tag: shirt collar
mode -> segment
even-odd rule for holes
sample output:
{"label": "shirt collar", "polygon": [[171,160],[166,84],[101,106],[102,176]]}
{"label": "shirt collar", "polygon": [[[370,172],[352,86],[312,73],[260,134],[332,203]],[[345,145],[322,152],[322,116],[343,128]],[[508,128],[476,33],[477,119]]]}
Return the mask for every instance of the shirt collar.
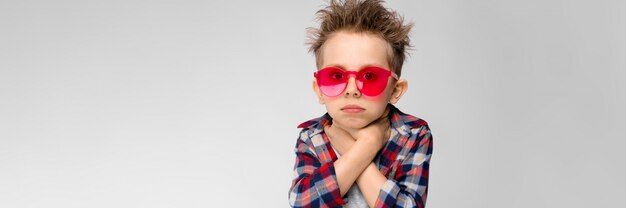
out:
{"label": "shirt collar", "polygon": [[[404,135],[410,135],[411,129],[417,128],[421,126],[428,125],[424,120],[402,112],[392,104],[388,104],[390,111],[390,117],[391,125],[395,130]],[[319,133],[323,131],[323,127],[328,124],[333,120],[327,112],[323,116],[301,123],[298,128],[308,129],[311,136]]]}

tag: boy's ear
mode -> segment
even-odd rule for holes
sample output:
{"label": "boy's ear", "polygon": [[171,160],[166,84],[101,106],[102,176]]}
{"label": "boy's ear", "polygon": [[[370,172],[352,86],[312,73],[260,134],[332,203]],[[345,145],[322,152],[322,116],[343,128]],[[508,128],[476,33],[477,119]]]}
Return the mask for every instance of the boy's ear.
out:
{"label": "boy's ear", "polygon": [[318,85],[317,84],[316,80],[314,79],[312,83],[312,87],[314,92],[318,99],[319,104],[324,104],[324,102],[321,91],[320,90]]}
{"label": "boy's ear", "polygon": [[393,87],[394,87],[390,98],[389,103],[394,104],[396,104],[408,89],[408,84],[407,80],[401,79],[396,82]]}

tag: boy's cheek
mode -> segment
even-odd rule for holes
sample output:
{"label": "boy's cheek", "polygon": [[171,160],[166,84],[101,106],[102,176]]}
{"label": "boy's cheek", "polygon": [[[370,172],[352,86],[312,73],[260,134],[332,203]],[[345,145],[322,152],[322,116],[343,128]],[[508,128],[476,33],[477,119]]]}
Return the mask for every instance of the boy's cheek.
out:
{"label": "boy's cheek", "polygon": [[371,97],[367,97],[365,98],[369,100],[369,101],[377,103],[381,102],[385,102],[385,104],[388,100],[387,97],[388,99],[387,93],[381,93],[380,95]]}
{"label": "boy's cheek", "polygon": [[382,93],[376,96],[371,96],[373,97],[367,96],[363,97],[369,101],[369,102],[378,104],[387,106],[386,105],[390,100],[392,93],[391,91],[387,90]]}
{"label": "boy's cheek", "polygon": [[[328,96],[322,95],[322,99],[326,102],[332,102],[340,98],[341,96],[330,97]],[[329,103],[324,103],[327,104]]]}

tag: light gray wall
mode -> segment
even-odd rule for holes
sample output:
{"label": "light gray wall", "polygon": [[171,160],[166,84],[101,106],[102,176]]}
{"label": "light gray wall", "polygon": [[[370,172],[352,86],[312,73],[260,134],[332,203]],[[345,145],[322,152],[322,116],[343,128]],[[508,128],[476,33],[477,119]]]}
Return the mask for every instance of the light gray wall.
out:
{"label": "light gray wall", "polygon": [[[239,207],[287,207],[287,191],[291,182],[297,124],[325,113],[310,91],[314,61],[304,44],[305,28],[315,25],[314,14],[323,1],[0,1],[0,207],[219,207],[235,204]],[[403,76],[411,84],[408,93],[398,105],[402,110],[428,120],[434,135],[434,154],[431,163],[429,207],[624,207],[622,196],[626,191],[626,157],[620,153],[625,143],[622,128],[626,114],[626,4],[622,1],[523,1],[499,0],[461,1],[405,1],[391,1],[390,5],[416,24],[411,37],[416,48],[404,67]]]}

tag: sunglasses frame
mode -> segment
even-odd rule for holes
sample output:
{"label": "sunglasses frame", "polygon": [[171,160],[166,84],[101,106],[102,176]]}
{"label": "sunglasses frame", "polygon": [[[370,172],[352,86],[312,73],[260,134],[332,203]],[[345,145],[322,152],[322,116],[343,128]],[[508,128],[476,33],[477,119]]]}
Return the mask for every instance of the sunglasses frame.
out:
{"label": "sunglasses frame", "polygon": [[[390,70],[383,68],[375,66],[367,66],[362,68],[358,71],[349,71],[339,67],[333,66],[329,66],[331,67],[326,67],[314,72],[314,77],[316,78],[317,84],[323,94],[329,97],[335,97],[341,95],[346,89],[349,82],[350,77],[354,77],[357,85],[357,89],[364,95],[371,97],[374,97],[379,95],[383,92],[387,85],[389,81],[389,76],[397,80],[399,79],[397,74]],[[375,94],[365,93],[369,90],[362,90],[367,86],[364,86],[364,81],[359,78],[358,74],[365,71],[369,69],[375,71],[377,75],[381,75],[381,78],[385,79],[385,86],[382,90],[378,89],[379,92]],[[320,72],[326,70],[330,70],[335,69],[341,71],[343,76],[347,76],[345,83],[338,84],[334,85],[323,85],[320,79]],[[335,95],[329,93],[328,90],[323,90],[329,87],[339,86],[342,85],[342,90]]]}

